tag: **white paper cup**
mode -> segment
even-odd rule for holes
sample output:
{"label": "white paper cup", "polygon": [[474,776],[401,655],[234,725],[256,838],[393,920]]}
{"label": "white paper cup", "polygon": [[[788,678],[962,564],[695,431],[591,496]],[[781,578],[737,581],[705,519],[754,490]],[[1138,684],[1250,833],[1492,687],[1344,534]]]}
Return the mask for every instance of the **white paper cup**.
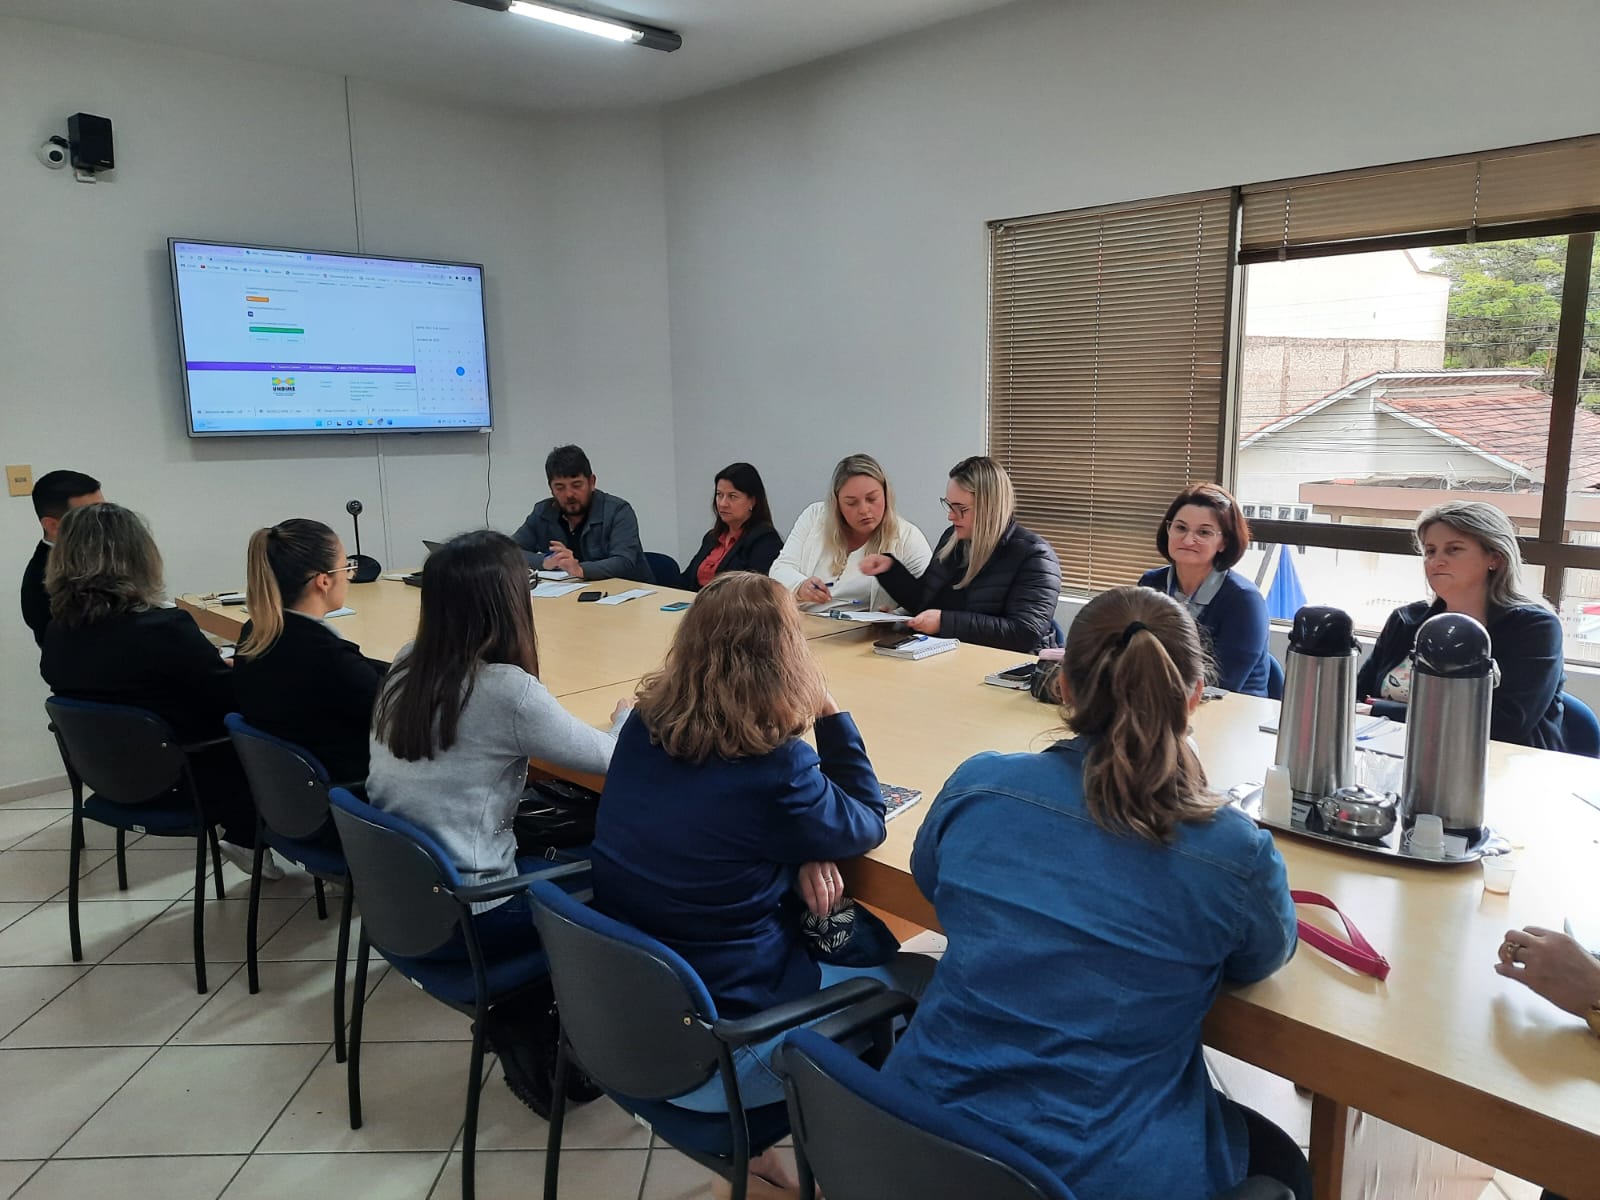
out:
{"label": "white paper cup", "polygon": [[1501,854],[1499,855],[1486,855],[1480,860],[1482,864],[1485,890],[1492,893],[1505,894],[1511,892],[1518,865],[1514,854]]}
{"label": "white paper cup", "polygon": [[1436,814],[1417,814],[1409,842],[1414,851],[1442,850],[1444,843],[1444,835],[1441,817]]}

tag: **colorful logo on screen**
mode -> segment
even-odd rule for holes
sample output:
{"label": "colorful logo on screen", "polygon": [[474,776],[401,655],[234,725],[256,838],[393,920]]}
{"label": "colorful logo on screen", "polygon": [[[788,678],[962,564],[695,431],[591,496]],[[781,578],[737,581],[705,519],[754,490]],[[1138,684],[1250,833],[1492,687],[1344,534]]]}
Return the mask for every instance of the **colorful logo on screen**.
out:
{"label": "colorful logo on screen", "polygon": [[275,394],[294,394],[296,390],[294,376],[272,377],[272,389]]}

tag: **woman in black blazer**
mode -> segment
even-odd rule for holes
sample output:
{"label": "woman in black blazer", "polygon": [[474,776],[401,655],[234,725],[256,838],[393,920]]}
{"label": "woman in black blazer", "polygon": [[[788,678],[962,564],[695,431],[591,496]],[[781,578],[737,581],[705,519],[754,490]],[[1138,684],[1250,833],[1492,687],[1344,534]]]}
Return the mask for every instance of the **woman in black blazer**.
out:
{"label": "woman in black blazer", "polygon": [[371,714],[387,665],[364,657],[356,644],[345,639],[322,618],[343,607],[353,567],[337,534],[322,522],[296,518],[254,532],[247,553],[247,599],[251,620],[245,627],[235,666],[235,688],[240,712],[249,724],[304,748],[320,761],[335,782],[360,784],[367,776]]}
{"label": "woman in black blazer", "polygon": [[[110,502],[70,509],[63,518],[45,576],[53,616],[42,645],[40,673],[57,696],[146,708],[166,721],[181,742],[190,743],[225,737],[224,716],[235,709],[233,672],[185,611],[163,607],[162,559],[146,524],[136,513]],[[207,818],[220,825],[228,858],[248,870],[255,829],[255,812],[244,776],[230,743],[190,754],[190,764]]]}
{"label": "woman in black blazer", "polygon": [[713,503],[714,525],[703,538],[700,548],[678,581],[678,587],[697,592],[717,575],[731,571],[748,571],[766,575],[782,549],[783,539],[775,528],[763,481],[753,464],[738,462],[717,473]]}
{"label": "woman in black blazer", "polygon": [[1015,492],[1005,469],[988,457],[970,457],[952,467],[943,504],[950,522],[925,572],[918,578],[890,554],[865,556],[859,566],[864,575],[875,576],[888,594],[911,615],[908,627],[920,633],[1028,653],[1050,644],[1062,580],[1058,558],[1048,541],[1015,521]]}

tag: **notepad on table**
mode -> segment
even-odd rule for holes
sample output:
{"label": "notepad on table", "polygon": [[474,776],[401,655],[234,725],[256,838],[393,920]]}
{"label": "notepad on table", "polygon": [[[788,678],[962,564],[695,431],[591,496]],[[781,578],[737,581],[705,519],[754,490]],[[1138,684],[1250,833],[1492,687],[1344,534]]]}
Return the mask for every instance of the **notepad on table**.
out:
{"label": "notepad on table", "polygon": [[891,820],[920,801],[923,794],[920,790],[880,782],[880,788],[886,807],[885,820]]}
{"label": "notepad on table", "polygon": [[539,598],[553,598],[563,596],[584,587],[584,582],[580,580],[575,582],[563,583],[551,581],[543,581],[529,591],[532,597]]}
{"label": "notepad on table", "polygon": [[958,639],[933,637],[920,634],[911,634],[891,647],[880,643],[874,645],[874,654],[901,659],[918,660],[954,650],[960,645]]}
{"label": "notepad on table", "polygon": [[621,604],[633,599],[655,594],[655,590],[648,588],[637,588],[617,594],[604,597],[597,601],[598,604],[612,606]]}

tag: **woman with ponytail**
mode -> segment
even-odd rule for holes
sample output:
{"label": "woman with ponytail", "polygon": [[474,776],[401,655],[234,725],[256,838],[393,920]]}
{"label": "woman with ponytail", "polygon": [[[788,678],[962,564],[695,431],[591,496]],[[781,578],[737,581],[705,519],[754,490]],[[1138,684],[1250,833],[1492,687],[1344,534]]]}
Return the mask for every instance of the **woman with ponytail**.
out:
{"label": "woman with ponytail", "polygon": [[307,749],[321,762],[335,782],[360,784],[367,776],[370,720],[386,665],[363,657],[357,645],[343,638],[324,618],[344,605],[352,568],[339,537],[325,523],[296,517],[254,532],[247,551],[247,605],[251,617],[237,651],[234,686],[240,712],[251,725]]}
{"label": "woman with ponytail", "polygon": [[1212,794],[1187,734],[1190,716],[1202,698],[1207,663],[1193,619],[1179,603],[1152,589],[1122,586],[1086,604],[1069,631],[1062,672],[1065,720],[1072,736],[1038,753],[976,755],[957,769],[927,813],[912,854],[912,872],[949,938],[948,950],[886,1072],[1028,1151],[1053,1168],[1078,1200],[1131,1196],[1203,1200],[1258,1174],[1276,1178],[1309,1200],[1311,1175],[1290,1136],[1212,1088],[1201,1053],[1201,1024],[1222,983],[1254,983],[1282,967],[1296,946],[1296,921],[1283,863],[1268,833]]}

